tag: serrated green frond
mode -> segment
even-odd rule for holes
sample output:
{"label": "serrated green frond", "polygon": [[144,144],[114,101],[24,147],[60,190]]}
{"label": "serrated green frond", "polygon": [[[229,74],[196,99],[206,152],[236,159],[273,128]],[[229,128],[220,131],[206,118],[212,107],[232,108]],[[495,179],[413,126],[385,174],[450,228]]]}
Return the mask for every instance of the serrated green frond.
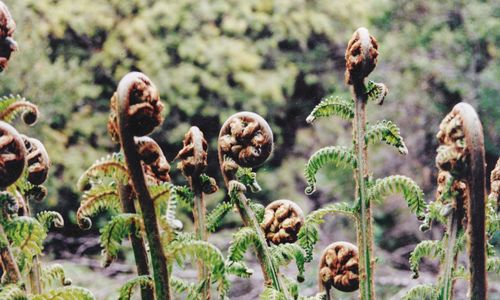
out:
{"label": "serrated green frond", "polygon": [[346,147],[334,146],[330,146],[321,149],[314,153],[310,158],[305,167],[304,173],[308,186],[305,190],[305,193],[309,195],[315,191],[316,173],[323,167],[328,164],[333,164],[338,167],[346,168],[355,169],[357,164],[356,162],[356,158],[352,150]]}
{"label": "serrated green frond", "polygon": [[470,274],[466,268],[464,266],[460,265],[459,267],[458,265],[456,270],[453,270],[453,273],[452,278],[455,279],[460,279],[467,280],[470,278],[469,274]]}
{"label": "serrated green frond", "polygon": [[339,202],[337,203],[329,204],[308,214],[305,221],[306,225],[308,223],[320,224],[323,223],[323,219],[326,215],[331,214],[341,214],[353,218],[355,218],[356,213],[354,208],[347,202]]}
{"label": "serrated green frond", "polygon": [[172,231],[182,230],[183,226],[182,222],[176,218],[176,214],[177,206],[179,202],[179,194],[177,191],[176,187],[174,187],[169,197],[168,201],[166,205],[165,211],[161,217],[162,226],[165,230]]}
{"label": "serrated green frond", "polygon": [[19,265],[23,266],[26,265],[31,265],[32,258],[36,255],[41,254],[43,247],[43,242],[47,235],[43,227],[35,218],[24,216],[14,218],[5,225],[5,232],[10,241],[12,246],[17,247],[24,256],[21,258],[27,260]]}
{"label": "serrated green frond", "polygon": [[260,300],[287,300],[285,295],[279,291],[269,286],[266,286],[263,292],[260,296]]}
{"label": "serrated green frond", "polygon": [[313,123],[317,118],[324,117],[337,116],[341,118],[346,120],[350,120],[354,118],[354,101],[351,99],[346,100],[346,99],[340,97],[336,97],[332,95],[325,98],[318,104],[315,107],[306,120],[307,123]]}
{"label": "serrated green frond", "polygon": [[110,178],[114,180],[119,182],[126,183],[129,177],[122,153],[114,153],[102,158],[98,160],[82,174],[77,183],[77,186],[80,191],[83,191],[87,189],[89,184],[96,180],[100,181],[105,178]]}
{"label": "serrated green frond", "polygon": [[299,297],[299,300],[327,300],[327,298],[326,293],[322,292],[324,293],[319,293],[314,296],[304,297]]}
{"label": "serrated green frond", "polygon": [[221,202],[207,215],[206,222],[206,227],[208,232],[214,232],[221,226],[223,219],[227,214],[233,207],[233,204],[230,202]]}
{"label": "serrated green frond", "polygon": [[197,286],[193,283],[189,283],[177,277],[173,276],[170,279],[170,284],[172,288],[175,292],[179,294],[186,293],[188,296],[196,294]]}
{"label": "serrated green frond", "polygon": [[381,83],[377,83],[370,80],[367,84],[366,89],[366,94],[368,95],[368,99],[371,101],[375,102],[377,104],[382,105],[384,101],[385,97],[389,91],[385,84]]}
{"label": "serrated green frond", "polygon": [[442,259],[445,255],[443,246],[442,241],[438,240],[424,240],[419,243],[411,253],[409,258],[410,268],[413,273],[413,277],[417,278],[419,274],[419,269],[420,261],[425,257],[437,258]]}
{"label": "serrated green frond", "polygon": [[264,217],[265,209],[265,207],[261,204],[254,201],[249,200],[249,203],[250,207],[254,213],[256,218],[259,223],[261,223]]}
{"label": "serrated green frond", "polygon": [[257,245],[259,242],[257,234],[253,228],[244,227],[239,230],[233,234],[233,238],[230,246],[228,250],[228,259],[231,261],[242,261],[244,254],[247,250],[252,244]]}
{"label": "serrated green frond", "polygon": [[2,286],[0,292],[0,299],[7,300],[28,300],[28,298],[25,291],[15,284],[7,284],[9,285]]}
{"label": "serrated green frond", "polygon": [[149,275],[141,275],[127,281],[119,290],[119,300],[130,300],[136,287],[149,287],[154,288],[154,283],[152,277]]}
{"label": "serrated green frond", "polygon": [[226,273],[229,274],[235,275],[242,278],[248,278],[253,274],[253,270],[249,268],[248,267],[243,261],[226,261]]}
{"label": "serrated green frond", "polygon": [[0,100],[0,120],[10,123],[21,113],[30,113],[34,118],[33,122],[26,122],[33,124],[39,114],[37,106],[32,103],[28,101],[23,97],[19,95],[14,95],[10,95],[1,97]]}
{"label": "serrated green frond", "polygon": [[286,276],[283,276],[285,286],[288,291],[289,296],[290,296],[294,299],[298,299],[299,295],[299,288],[298,283],[294,280],[291,279]]}
{"label": "serrated green frond", "polygon": [[136,225],[134,228],[137,230],[139,222],[139,216],[136,214],[132,214],[129,213],[125,214],[120,214],[113,217],[100,231],[100,243],[103,248],[104,262],[104,266],[107,267],[114,260],[120,249],[122,241],[131,234],[137,234],[137,231],[132,233],[132,225]]}
{"label": "serrated green frond", "polygon": [[284,266],[289,264],[292,259],[296,259],[295,260],[299,274],[297,276],[297,280],[301,282],[304,280],[304,275],[305,269],[304,265],[306,261],[306,253],[304,249],[300,246],[296,244],[285,243],[285,244],[276,245],[272,245],[270,248],[271,256],[274,262],[278,265]]}
{"label": "serrated green frond", "polygon": [[90,290],[81,287],[71,286],[67,286],[69,287],[64,287],[52,290],[42,294],[33,296],[30,300],[57,300],[61,299],[68,300],[94,300],[96,299]]}
{"label": "serrated green frond", "polygon": [[369,188],[368,195],[369,199],[375,201],[382,201],[384,197],[394,193],[402,193],[408,204],[410,211],[418,216],[423,216],[426,208],[426,204],[423,191],[411,178],[400,175],[392,175],[394,176],[389,176],[382,179],[377,179],[374,185]]}
{"label": "serrated green frond", "polygon": [[439,292],[435,285],[427,284],[421,284],[423,285],[418,285],[412,288],[403,296],[402,300],[416,300],[414,299],[431,300],[438,299],[439,295]]}
{"label": "serrated green frond", "polygon": [[194,194],[191,189],[187,186],[175,186],[174,191],[178,203],[187,208],[192,208],[194,204],[193,202],[194,198]]}
{"label": "serrated green frond", "polygon": [[500,274],[500,258],[498,257],[491,257],[487,259],[487,271],[493,273]]}
{"label": "serrated green frond", "polygon": [[247,168],[239,167],[236,174],[237,181],[250,188],[251,191],[255,193],[261,191],[261,188],[257,180],[257,176],[255,172],[251,168]]}
{"label": "serrated green frond", "polygon": [[88,229],[91,225],[90,217],[94,216],[96,214],[105,210],[109,210],[113,212],[117,212],[121,211],[121,206],[119,196],[115,185],[98,185],[83,194],[81,203],[76,215],[77,215],[77,221],[81,228]]}
{"label": "serrated green frond", "polygon": [[400,133],[399,127],[391,121],[383,120],[373,124],[368,124],[365,136],[366,144],[373,144],[381,142],[385,142],[387,144],[396,148],[399,152],[399,153],[404,155],[408,154],[408,150]]}
{"label": "serrated green frond", "polygon": [[57,212],[53,211],[42,211],[36,215],[36,218],[40,224],[44,227],[44,228],[47,233],[52,225],[57,228],[61,228],[64,227],[64,220],[61,214]]}
{"label": "serrated green frond", "polygon": [[319,239],[319,229],[317,224],[313,223],[308,223],[306,222],[301,228],[298,234],[298,242],[301,247],[305,250],[306,254],[306,262],[312,261],[313,257],[313,250],[315,245]]}
{"label": "serrated green frond", "polygon": [[493,236],[496,232],[500,230],[500,217],[497,213],[497,206],[496,199],[493,197],[489,197],[487,202],[486,209],[486,230],[489,236]]}
{"label": "serrated green frond", "polygon": [[184,263],[188,260],[195,262],[201,260],[208,266],[212,269],[212,275],[215,275],[223,273],[222,271],[225,265],[223,256],[220,250],[212,244],[206,241],[198,240],[187,240],[180,242],[176,240],[171,243],[168,247],[168,251],[171,256],[176,258],[177,263],[178,262]]}
{"label": "serrated green frond", "polygon": [[48,266],[43,266],[40,278],[44,287],[48,287],[52,285],[57,282],[58,283],[64,286],[70,285],[72,281],[65,277],[65,272],[62,265],[58,264],[53,264]]}

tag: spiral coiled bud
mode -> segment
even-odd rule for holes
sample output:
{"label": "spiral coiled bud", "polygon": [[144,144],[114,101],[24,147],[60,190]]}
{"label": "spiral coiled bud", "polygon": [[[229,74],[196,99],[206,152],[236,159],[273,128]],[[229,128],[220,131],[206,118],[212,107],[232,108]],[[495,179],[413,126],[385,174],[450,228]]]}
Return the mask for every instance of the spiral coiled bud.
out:
{"label": "spiral coiled bud", "polygon": [[178,168],[182,171],[183,175],[187,177],[196,176],[200,175],[207,167],[207,152],[208,146],[207,142],[204,138],[203,134],[197,126],[192,126],[186,134],[183,141],[183,147],[177,155],[177,158],[181,159],[181,162],[178,163]]}
{"label": "spiral coiled bud", "polygon": [[22,135],[27,152],[27,157],[26,157],[28,169],[28,175],[27,180],[32,184],[37,185],[41,185],[46,181],[51,164],[51,162],[47,152],[43,144],[39,140]]}
{"label": "spiral coiled bud", "polygon": [[[119,142],[118,125],[119,104],[124,106],[126,115],[121,118],[123,122],[127,122],[125,125],[127,131],[129,130],[133,136],[143,136],[150,133],[159,125],[164,121],[161,113],[163,109],[163,105],[160,99],[159,94],[155,86],[152,82],[145,74],[138,72],[131,72],[124,76],[120,81],[117,90],[111,100],[110,106],[111,110],[108,122],[108,130],[112,138],[115,142]],[[124,103],[117,103],[121,101]]]}
{"label": "spiral coiled bud", "polygon": [[329,290],[332,286],[337,289],[344,292],[352,292],[358,289],[359,285],[359,278],[358,267],[359,261],[358,250],[356,246],[347,242],[334,242],[325,249],[321,257],[319,266],[320,288],[322,290],[324,289]]}
{"label": "spiral coiled bud", "polygon": [[1,191],[0,194],[0,205],[3,209],[3,213],[7,215],[11,215],[17,213],[19,209],[19,204],[15,196],[10,193],[10,192],[5,191]]}
{"label": "spiral coiled bud", "polygon": [[271,155],[273,148],[273,134],[267,122],[260,116],[251,112],[239,112],[226,120],[220,131],[218,145],[220,158],[228,157],[235,161],[239,166],[246,167],[255,167],[260,165]]}
{"label": "spiral coiled bud", "polygon": [[164,155],[159,145],[152,138],[144,136],[146,137],[135,137],[135,141],[138,153],[140,158],[143,162],[144,171],[148,178],[158,183],[163,182],[167,182],[171,180],[169,175],[170,169],[170,165]]}
{"label": "spiral coiled bud", "polygon": [[377,64],[378,50],[378,45],[376,39],[372,36],[371,36],[366,28],[361,27],[355,31],[346,49],[345,55],[346,65],[345,80],[346,84],[352,85],[355,82],[360,82],[371,73]]}
{"label": "spiral coiled bud", "polygon": [[19,133],[10,125],[0,120],[0,188],[5,188],[12,184],[21,176],[26,165],[26,149],[23,141]]}
{"label": "spiral coiled bud", "polygon": [[12,37],[14,32],[16,28],[16,24],[11,15],[7,6],[0,0],[0,72],[4,70],[7,66],[12,52],[17,51],[17,45],[16,41]]}
{"label": "spiral coiled bud", "polygon": [[274,244],[293,243],[298,240],[298,233],[304,222],[304,215],[302,209],[295,203],[289,200],[276,200],[268,205],[265,209],[264,218],[261,224],[261,227],[265,233],[266,239]]}

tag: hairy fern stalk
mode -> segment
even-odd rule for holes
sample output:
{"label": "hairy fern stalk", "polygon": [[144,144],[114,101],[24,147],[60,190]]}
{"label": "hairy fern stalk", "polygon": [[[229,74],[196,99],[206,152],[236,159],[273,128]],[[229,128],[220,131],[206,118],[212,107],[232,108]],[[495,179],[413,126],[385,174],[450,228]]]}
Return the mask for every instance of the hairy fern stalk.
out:
{"label": "hairy fern stalk", "polygon": [[[353,98],[348,100],[331,95],[325,98],[316,106],[307,119],[310,124],[317,119],[334,116],[351,121],[353,125],[353,147],[328,146],[319,150],[311,156],[305,168],[305,177],[308,185],[305,191],[308,195],[316,190],[316,173],[325,166],[333,166],[353,170],[356,183],[355,203],[334,203],[311,213],[306,218],[305,224],[299,233],[299,244],[306,250],[308,260],[312,260],[313,248],[319,238],[319,226],[327,214],[343,214],[355,221],[357,234],[357,244],[359,249],[359,286],[361,299],[374,299],[374,269],[373,240],[371,208],[373,203],[381,202],[385,197],[393,193],[401,193],[407,202],[410,210],[422,219],[426,206],[423,193],[414,181],[405,176],[397,175],[375,180],[370,177],[368,166],[368,145],[376,144],[381,142],[396,148],[400,154],[407,154],[408,150],[396,124],[391,121],[383,120],[370,125],[366,123],[366,107],[369,101],[381,105],[388,91],[384,84],[372,82],[365,83],[365,79],[376,66],[378,53],[378,46],[375,39],[364,28],[360,28],[354,34],[346,50],[346,83],[351,86]],[[330,299],[330,285],[324,287]]]}

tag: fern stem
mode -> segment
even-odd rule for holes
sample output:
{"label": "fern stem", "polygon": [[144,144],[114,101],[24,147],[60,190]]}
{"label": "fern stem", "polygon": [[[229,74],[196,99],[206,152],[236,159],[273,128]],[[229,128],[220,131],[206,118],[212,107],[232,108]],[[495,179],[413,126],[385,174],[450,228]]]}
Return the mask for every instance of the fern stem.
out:
{"label": "fern stem", "polygon": [[4,273],[5,284],[10,283],[16,284],[21,278],[21,275],[18,267],[15,261],[14,257],[10,248],[8,240],[4,230],[3,225],[0,225],[0,256]]}
{"label": "fern stem", "polygon": [[[206,208],[205,203],[204,194],[202,190],[202,183],[199,174],[194,174],[194,176],[189,177],[189,183],[192,190],[194,194],[194,203],[193,216],[194,220],[195,232],[197,239],[199,240],[208,241],[208,236],[206,228]],[[198,260],[198,281],[204,280],[209,283],[210,281],[210,275],[209,271],[207,267],[202,260]],[[203,297],[201,298],[207,300],[211,298],[210,295],[210,284],[205,284],[202,293]]]}
{"label": "fern stem", "polygon": [[447,300],[452,299],[453,291],[453,282],[452,273],[453,265],[456,255],[454,248],[455,246],[459,223],[459,219],[458,214],[455,208],[449,219],[447,228],[448,234],[446,243],[444,264],[443,277],[443,283],[441,293],[441,300]]}
{"label": "fern stem", "polygon": [[[146,275],[150,274],[148,263],[147,253],[142,235],[138,235],[134,234],[136,231],[135,224],[131,224],[131,234],[129,234],[129,238],[131,242],[138,274],[139,276]],[[133,196],[134,196],[132,188],[130,185],[126,185],[119,183],[118,188],[120,199],[123,209],[123,213],[130,213],[135,214],[136,212]],[[150,299],[154,299],[154,292],[152,287],[148,285],[143,285],[145,286],[141,286],[141,299],[146,300]]]}
{"label": "fern stem", "polygon": [[356,184],[356,199],[360,199],[360,219],[357,226],[359,251],[360,294],[362,300],[375,299],[373,274],[374,266],[372,259],[372,251],[373,247],[372,230],[371,204],[368,198],[368,194],[366,181],[368,176],[368,164],[367,145],[365,140],[366,130],[366,109],[367,97],[363,80],[354,82],[352,90],[355,100],[354,139],[354,147],[357,158],[357,166],[355,174]]}
{"label": "fern stem", "polygon": [[464,103],[459,103],[454,108],[461,117],[466,146],[470,154],[468,162],[468,171],[466,176],[468,187],[467,191],[468,195],[467,200],[468,205],[467,212],[468,219],[469,249],[469,267],[471,275],[469,291],[471,299],[486,299],[487,295],[486,258],[485,213],[486,198],[485,187],[485,155],[483,131],[482,126],[477,114],[471,105]]}

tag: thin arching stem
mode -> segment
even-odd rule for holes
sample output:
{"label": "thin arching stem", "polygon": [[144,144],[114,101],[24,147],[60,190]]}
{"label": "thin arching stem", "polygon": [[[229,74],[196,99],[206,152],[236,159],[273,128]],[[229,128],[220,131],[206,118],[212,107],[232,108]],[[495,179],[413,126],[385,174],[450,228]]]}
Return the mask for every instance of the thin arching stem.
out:
{"label": "thin arching stem", "polygon": [[[129,236],[134,254],[135,261],[138,275],[150,275],[147,253],[145,246],[144,241],[141,235],[137,235],[134,233],[138,230],[133,223],[131,227],[131,232],[132,232]],[[127,184],[126,185],[119,183],[118,187],[118,191],[124,214],[125,213],[130,213],[135,214],[136,212],[134,201],[134,194],[131,186]],[[141,298],[144,300],[150,299],[154,299],[154,292],[152,288],[148,286],[143,286],[145,287],[141,287]]]}

